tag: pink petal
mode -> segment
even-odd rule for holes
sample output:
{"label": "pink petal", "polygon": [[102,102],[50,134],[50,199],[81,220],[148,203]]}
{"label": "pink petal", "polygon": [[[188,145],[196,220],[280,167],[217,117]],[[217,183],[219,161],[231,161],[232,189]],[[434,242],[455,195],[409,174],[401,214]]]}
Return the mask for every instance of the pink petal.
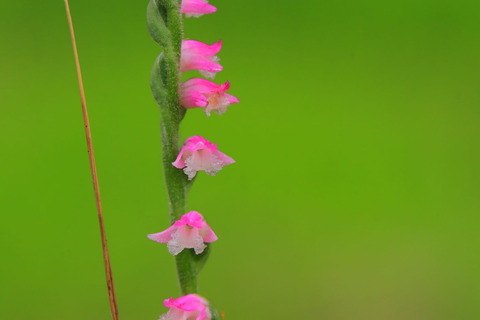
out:
{"label": "pink petal", "polygon": [[223,84],[218,86],[218,91],[221,92],[225,92],[230,89],[230,85],[231,86],[229,82],[227,81]]}
{"label": "pink petal", "polygon": [[184,149],[183,146],[179,153],[176,159],[172,164],[175,167],[181,169],[185,167],[186,165],[182,158],[184,153]]}
{"label": "pink petal", "polygon": [[209,243],[214,242],[218,240],[218,237],[213,231],[208,224],[203,228],[202,232],[203,234],[203,241],[207,243]]}
{"label": "pink petal", "polygon": [[181,221],[185,224],[198,229],[204,228],[206,224],[202,215],[199,213],[195,211],[190,211],[182,216],[180,220]]}
{"label": "pink petal", "polygon": [[204,149],[207,149],[213,152],[217,151],[217,147],[216,144],[212,143],[208,140],[202,137],[197,135],[198,136],[193,136],[187,139],[185,143],[185,148],[188,150],[192,151],[196,151]]}
{"label": "pink petal", "polygon": [[192,78],[183,83],[182,87],[185,89],[195,88],[194,89],[203,94],[209,93],[216,92],[219,90],[220,85],[217,84],[211,81],[201,78]]}
{"label": "pink petal", "polygon": [[176,299],[171,298],[164,300],[165,307],[170,308],[174,307],[180,310],[185,311],[200,311],[204,309],[208,306],[208,301],[203,298],[195,294],[190,294],[183,296]]}
{"label": "pink petal", "polygon": [[170,227],[163,231],[158,233],[152,234],[147,235],[148,238],[154,241],[161,243],[168,243],[172,238],[172,234],[177,231],[177,227],[173,226]]}
{"label": "pink petal", "polygon": [[238,98],[230,94],[226,93],[225,94],[225,95],[227,98],[230,104],[238,103],[241,101]]}
{"label": "pink petal", "polygon": [[172,307],[168,312],[166,315],[162,315],[158,320],[180,320],[185,319],[188,313],[192,313],[190,312],[188,312]]}
{"label": "pink petal", "polygon": [[222,41],[220,41],[216,42],[211,45],[206,44],[202,42],[194,40],[183,40],[182,43],[182,52],[186,51],[199,54],[205,56],[213,56],[215,55],[221,50],[222,46]]}
{"label": "pink petal", "polygon": [[220,161],[221,159],[223,166],[231,164],[237,162],[234,159],[219,151],[218,150],[215,154]]}
{"label": "pink petal", "polygon": [[204,107],[208,105],[208,99],[200,92],[194,88],[184,88],[181,93],[181,105],[185,108],[189,109],[191,108]]}
{"label": "pink petal", "polygon": [[209,4],[204,0],[183,0],[182,3],[181,8],[181,12],[186,14],[197,15],[208,14],[213,13],[217,11],[217,8]]}
{"label": "pink petal", "polygon": [[[208,140],[201,136],[197,135],[195,136],[193,136],[186,139],[186,145],[205,145],[210,143]],[[197,150],[195,149],[190,149],[193,150]]]}
{"label": "pink petal", "polygon": [[201,311],[196,320],[207,320],[211,319],[211,314],[209,308],[205,308]]}
{"label": "pink petal", "polygon": [[219,63],[200,55],[193,55],[189,54],[184,57],[182,57],[181,70],[183,72],[191,70],[201,70],[214,73],[222,71],[223,67]]}

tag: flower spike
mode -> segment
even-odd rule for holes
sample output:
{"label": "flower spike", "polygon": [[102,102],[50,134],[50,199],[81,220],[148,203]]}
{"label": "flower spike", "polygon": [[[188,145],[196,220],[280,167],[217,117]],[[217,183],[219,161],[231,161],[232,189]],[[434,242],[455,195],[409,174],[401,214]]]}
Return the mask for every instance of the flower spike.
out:
{"label": "flower spike", "polygon": [[217,146],[204,138],[200,136],[192,136],[186,140],[184,145],[181,150],[176,159],[176,160],[171,164],[177,168],[182,169],[187,176],[189,180],[193,179],[198,171],[204,171],[208,174],[213,176],[225,166],[233,163],[236,161],[218,150]]}
{"label": "flower spike", "polygon": [[220,85],[205,79],[198,78],[194,78],[184,82],[181,86],[181,105],[187,109],[200,107],[204,109],[208,117],[213,109],[218,114],[224,113],[229,105],[240,102],[238,98],[225,92],[230,88],[230,84],[228,81],[224,84]]}
{"label": "flower spike", "polygon": [[180,70],[183,72],[191,70],[199,70],[203,76],[213,79],[216,73],[222,71],[223,67],[218,62],[220,59],[215,55],[221,50],[222,44],[222,40],[211,45],[206,44],[202,42],[193,40],[183,40],[182,43],[181,57]]}
{"label": "flower spike", "polygon": [[188,17],[199,17],[205,14],[208,14],[213,13],[217,11],[217,8],[209,4],[207,0],[183,0],[181,6],[181,12],[185,14],[187,18]]}
{"label": "flower spike", "polygon": [[195,211],[190,212],[185,214],[171,226],[162,232],[148,235],[147,237],[152,240],[161,243],[167,243],[167,248],[171,254],[176,255],[186,248],[193,248],[196,254],[201,254],[207,246],[203,243],[210,243],[219,239],[206,222],[201,214]]}
{"label": "flower spike", "polygon": [[193,320],[209,320],[212,318],[210,310],[208,301],[202,297],[196,294],[190,294],[183,296],[176,299],[171,298],[164,300],[164,306],[171,309],[165,314],[161,315],[160,320],[186,320],[184,319]]}

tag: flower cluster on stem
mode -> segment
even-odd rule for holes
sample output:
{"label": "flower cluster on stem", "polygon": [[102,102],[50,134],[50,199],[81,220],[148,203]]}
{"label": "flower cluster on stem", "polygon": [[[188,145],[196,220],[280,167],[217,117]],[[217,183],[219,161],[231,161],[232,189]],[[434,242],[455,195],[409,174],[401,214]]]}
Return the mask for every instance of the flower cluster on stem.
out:
{"label": "flower cluster on stem", "polygon": [[156,60],[151,75],[151,87],[153,95],[160,108],[161,124],[162,159],[169,203],[170,221],[171,225],[161,232],[149,234],[148,238],[159,243],[166,243],[168,251],[175,257],[180,287],[183,295],[177,299],[169,298],[163,303],[170,310],[161,316],[161,320],[206,320],[217,319],[217,314],[208,301],[197,294],[197,276],[209,256],[211,243],[217,240],[217,236],[200,213],[193,211],[186,213],[186,200],[188,191],[199,171],[203,171],[209,175],[214,175],[225,166],[235,162],[232,158],[219,151],[216,145],[203,137],[198,135],[187,138],[181,148],[179,138],[180,124],[188,109],[202,108],[208,117],[213,112],[220,114],[224,113],[230,105],[239,103],[239,99],[227,92],[230,88],[230,83],[219,84],[203,78],[192,78],[184,82],[180,81],[182,73],[195,70],[206,78],[213,79],[223,68],[217,55],[222,48],[222,41],[208,44],[195,40],[183,39],[182,13],[187,17],[198,17],[216,12],[217,8],[203,0],[150,0],[147,11],[147,23],[151,37],[163,48]]}

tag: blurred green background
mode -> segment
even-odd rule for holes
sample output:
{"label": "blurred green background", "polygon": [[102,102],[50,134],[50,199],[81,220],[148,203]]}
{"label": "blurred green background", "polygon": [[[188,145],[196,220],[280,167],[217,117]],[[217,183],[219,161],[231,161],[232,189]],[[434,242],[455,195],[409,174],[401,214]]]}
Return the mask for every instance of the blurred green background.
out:
{"label": "blurred green background", "polygon": [[[479,172],[480,104],[480,2],[467,0],[339,1],[296,1],[212,0],[219,13],[185,21],[185,37],[206,42],[225,40],[220,56],[225,69],[216,78],[217,83],[229,80],[242,103],[231,106],[226,114],[207,118],[201,110],[190,110],[182,127],[182,137],[200,134],[218,144],[220,149],[238,161],[213,177],[200,174],[189,197],[189,209],[202,212],[220,237],[200,278],[201,292],[226,314],[226,320],[254,319],[405,320],[480,320],[480,176]],[[63,1],[26,1],[0,1],[1,201],[0,237],[2,242],[0,319],[109,319],[98,230],[84,137],[76,78]],[[150,39],[145,24],[146,1],[115,1],[71,0],[93,132],[121,319],[155,319],[165,311],[161,300],[178,294],[173,259],[164,247],[146,239],[146,234],[161,231],[168,226],[167,206],[160,157],[159,112],[149,90],[149,71],[160,48]]]}

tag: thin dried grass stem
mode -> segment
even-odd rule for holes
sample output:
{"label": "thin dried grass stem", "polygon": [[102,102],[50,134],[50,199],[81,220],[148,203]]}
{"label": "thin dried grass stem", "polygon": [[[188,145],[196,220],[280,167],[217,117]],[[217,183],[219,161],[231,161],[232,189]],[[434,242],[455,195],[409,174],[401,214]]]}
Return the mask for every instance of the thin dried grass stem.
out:
{"label": "thin dried grass stem", "polygon": [[118,310],[116,301],[114,285],[106,234],[104,224],[102,205],[98,178],[91,133],[87,107],[82,76],[73,25],[68,0],[64,0],[71,38],[75,60],[81,102],[88,153],[92,179],[95,196],[98,218],[100,231],[104,263],[109,300],[110,307],[113,320],[118,320]]}

